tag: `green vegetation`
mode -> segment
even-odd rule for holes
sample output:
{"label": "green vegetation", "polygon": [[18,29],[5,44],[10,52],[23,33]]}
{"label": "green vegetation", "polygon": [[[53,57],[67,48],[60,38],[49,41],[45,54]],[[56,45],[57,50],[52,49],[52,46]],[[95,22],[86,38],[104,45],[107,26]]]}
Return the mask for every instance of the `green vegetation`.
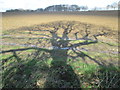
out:
{"label": "green vegetation", "polygon": [[[31,54],[25,51],[22,52],[22,54],[17,55],[17,58],[15,56],[3,64],[7,67],[6,68],[3,74],[3,79],[5,87],[10,87],[29,88],[43,88],[46,82],[46,78],[47,79],[51,82],[47,82],[48,85],[51,84],[53,85],[50,87],[60,87],[62,85],[66,87],[70,86],[72,87],[71,85],[72,83],[74,88],[77,84],[77,82],[68,81],[64,81],[60,80],[59,72],[67,72],[65,71],[63,70],[68,70],[70,69],[69,73],[66,74],[68,78],[73,76],[69,76],[69,74],[74,76],[74,79],[77,78],[81,81],[80,82],[79,87],[84,88],[88,88],[107,87],[111,88],[113,84],[115,84],[114,87],[119,87],[117,82],[119,82],[119,75],[120,69],[117,67],[107,66],[109,67],[103,66],[99,66],[95,64],[88,64],[84,62],[80,59],[78,59],[75,61],[72,59],[70,59],[68,58],[66,63],[59,61],[62,60],[64,60],[64,57],[58,58],[59,56],[60,55],[56,55],[54,58],[58,59],[56,61],[55,65],[60,66],[62,65],[65,68],[60,70],[55,67],[51,66],[53,62],[53,57],[52,57],[45,51],[35,51],[34,54],[32,50],[31,53]],[[73,69],[76,75],[74,75],[73,71],[71,71]],[[57,79],[58,83],[56,84],[55,82]],[[23,55],[25,56],[21,58],[19,57],[23,56]],[[111,82],[112,83],[107,83],[107,82]],[[18,60],[19,58],[21,59],[19,60]],[[71,72],[73,73],[71,74],[70,74]],[[54,51],[49,51],[52,52]],[[71,70],[70,67],[72,68]]]}
{"label": "green vegetation", "polygon": [[115,42],[114,40],[111,44],[112,39],[109,39],[107,42],[103,40],[108,38],[111,37],[111,31],[113,30],[110,30],[104,27],[99,28],[99,27],[94,25],[72,21],[61,21],[59,22],[54,22],[46,24],[38,25],[31,27],[24,27],[14,30],[8,31],[10,32],[8,36],[4,36],[2,37],[4,46],[2,46],[2,58],[1,56],[3,71],[3,82],[4,88],[60,88],[71,88],[75,87],[80,88],[114,88],[114,87],[118,88],[120,85],[119,86],[120,78],[120,69],[117,64],[118,64],[118,55],[116,54],[118,50],[117,45],[116,39],[114,36]]}

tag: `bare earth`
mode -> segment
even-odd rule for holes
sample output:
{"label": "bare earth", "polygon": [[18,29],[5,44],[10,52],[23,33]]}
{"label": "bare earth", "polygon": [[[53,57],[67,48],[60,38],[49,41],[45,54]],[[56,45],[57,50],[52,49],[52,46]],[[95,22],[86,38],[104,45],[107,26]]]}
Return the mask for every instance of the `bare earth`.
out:
{"label": "bare earth", "polygon": [[41,13],[29,12],[24,13],[22,12],[8,12],[2,14],[2,35],[0,35],[2,38],[2,42],[0,42],[0,45],[2,45],[2,50],[0,53],[2,56],[3,80],[3,84],[4,88],[47,88],[58,88],[71,88],[75,87],[90,88],[115,88],[119,87],[120,78],[119,69],[117,70],[119,57],[118,56],[118,16],[117,11],[88,11],[86,12],[45,12]]}
{"label": "bare earth", "polygon": [[93,11],[89,11],[87,12],[49,12],[37,13],[33,12],[29,13],[18,12],[14,13],[3,13],[2,17],[3,27],[3,31],[5,30],[14,29],[25,26],[30,26],[36,24],[47,23],[52,21],[67,20],[77,21],[89,23],[93,24],[106,26],[109,27],[114,30],[118,30],[118,15],[117,11],[95,11],[97,12]]}
{"label": "bare earth", "polygon": [[[2,17],[3,23],[3,41],[2,43],[4,46],[3,50],[4,48],[6,51],[5,45],[14,46],[21,46],[25,47],[27,44],[27,47],[34,46],[35,46],[38,41],[35,39],[34,38],[40,38],[40,36],[41,34],[41,38],[43,38],[42,33],[43,35],[43,32],[33,31],[38,27],[37,25],[43,24],[43,27],[45,23],[53,22],[57,23],[57,21],[62,21],[64,24],[64,21],[73,21],[77,21],[82,23],[82,26],[84,26],[84,23],[89,25],[90,24],[94,26],[95,27],[91,28],[91,32],[92,34],[97,33],[101,33],[99,26],[102,27],[104,32],[109,32],[108,36],[101,36],[98,38],[100,43],[97,44],[99,45],[91,45],[91,47],[88,46],[80,47],[80,51],[82,47],[83,48],[82,51],[85,48],[84,52],[85,51],[93,52],[97,53],[101,53],[100,54],[103,59],[106,57],[107,58],[106,61],[110,62],[108,56],[103,57],[104,53],[108,54],[111,53],[113,58],[114,58],[113,61],[111,61],[115,64],[117,64],[118,59],[115,59],[115,57],[119,57],[117,56],[118,50],[118,32],[117,34],[118,28],[118,16],[117,11],[90,11],[86,12],[45,12],[39,13],[31,12],[27,13],[19,12],[11,12],[3,13],[3,19]],[[42,44],[43,42],[45,45],[40,44],[40,47],[42,48],[41,46],[46,46],[46,48],[51,48],[51,47],[48,43],[47,45],[45,39],[43,39]],[[73,34],[75,33],[73,32],[70,37],[72,41],[73,38],[74,40]],[[30,27],[32,31],[29,34],[29,29]],[[91,53],[89,54],[96,55],[98,54]],[[61,33],[61,32],[58,32],[60,37]],[[47,28],[48,31],[51,28]],[[10,48],[6,46],[8,50]],[[28,39],[32,37],[33,39]],[[40,34],[40,35],[39,36],[36,34]],[[76,22],[74,22],[75,25]],[[45,28],[45,27],[42,28],[46,29]],[[107,27],[105,28],[103,28],[103,27]],[[76,29],[75,32],[77,32]],[[81,31],[80,34],[82,33]],[[80,28],[82,28],[81,26]],[[6,33],[7,31],[7,35]],[[47,33],[46,35],[48,35]],[[102,60],[101,58],[100,60]],[[84,31],[84,28],[83,29]],[[31,33],[33,34],[30,34]],[[78,41],[79,43],[79,40]]]}

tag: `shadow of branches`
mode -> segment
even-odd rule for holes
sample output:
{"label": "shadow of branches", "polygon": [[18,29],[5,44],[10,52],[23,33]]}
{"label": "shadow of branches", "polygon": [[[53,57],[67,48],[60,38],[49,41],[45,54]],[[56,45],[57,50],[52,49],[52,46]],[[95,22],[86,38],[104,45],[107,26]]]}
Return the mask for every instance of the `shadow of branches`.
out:
{"label": "shadow of branches", "polygon": [[[90,79],[95,83],[89,83],[89,85],[93,85],[93,89],[95,87],[119,87],[116,85],[120,82],[118,80],[115,85],[112,86],[113,82],[114,83],[113,79],[115,78],[119,78],[118,75],[114,76],[112,76],[112,81],[108,79],[111,78],[109,73],[107,78],[106,83],[105,83],[103,78],[99,78],[100,75],[100,77],[104,77],[104,72],[102,71],[106,71],[101,67],[106,66],[106,64],[91,56],[82,51],[81,50],[80,48],[84,46],[89,46],[92,44],[97,44],[99,41],[99,37],[108,35],[109,33],[109,29],[104,28],[100,30],[94,31],[94,25],[83,23],[72,21],[61,21],[57,22],[54,22],[46,24],[37,25],[32,27],[28,27],[27,29],[23,29],[24,31],[27,30],[27,34],[25,33],[27,35],[31,36],[29,38],[28,36],[28,41],[24,43],[28,44],[35,43],[34,47],[28,48],[10,50],[1,52],[2,54],[7,53],[11,53],[12,55],[11,56],[7,58],[2,60],[3,62],[3,71],[4,69],[3,78],[4,88],[56,88],[81,88],[81,82],[84,82],[85,78],[86,75],[82,76],[81,74],[79,75],[75,72],[73,68],[68,62],[69,59],[72,59],[72,61],[79,59],[80,61],[82,60],[86,62],[87,60],[86,58],[95,63],[100,67],[99,71],[95,71],[100,73],[99,74],[99,75],[95,73],[90,75],[90,78],[89,77],[87,81],[88,84],[89,80]],[[32,50],[30,49],[34,50],[29,53],[28,50]],[[70,51],[73,54],[69,54]],[[93,78],[95,76],[98,78]],[[107,83],[110,82],[109,84]]]}

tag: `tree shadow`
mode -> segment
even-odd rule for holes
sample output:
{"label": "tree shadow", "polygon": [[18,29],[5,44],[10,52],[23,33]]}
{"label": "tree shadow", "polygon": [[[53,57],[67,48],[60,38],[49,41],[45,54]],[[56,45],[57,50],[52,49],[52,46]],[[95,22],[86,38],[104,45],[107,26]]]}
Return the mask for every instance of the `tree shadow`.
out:
{"label": "tree shadow", "polygon": [[[37,39],[36,47],[38,43],[40,46],[45,45],[46,45],[46,49],[40,48],[29,48],[13,50],[3,51],[1,52],[4,53],[12,52],[13,55],[4,60],[3,59],[4,63],[14,58],[16,61],[11,63],[14,63],[13,66],[9,67],[9,70],[6,70],[3,76],[4,80],[4,88],[40,88],[38,87],[47,88],[81,88],[81,81],[79,77],[75,72],[71,65],[70,64],[69,65],[67,60],[68,60],[70,56],[73,60],[79,57],[83,59],[85,62],[86,58],[85,60],[86,57],[90,59],[92,61],[100,66],[105,66],[105,64],[86,54],[80,50],[77,50],[78,47],[86,46],[87,45],[96,44],[99,42],[98,37],[101,36],[105,36],[108,32],[104,30],[94,33],[92,32],[91,27],[93,27],[89,25],[84,23],[82,24],[77,22],[71,21],[62,21],[58,22],[54,22],[46,24],[35,26],[37,27],[31,27],[31,29],[29,29],[29,34],[32,35],[37,35],[41,37],[43,39]],[[18,50],[19,51],[25,51],[31,49],[37,50],[25,58],[20,58],[18,53],[17,55]],[[73,56],[67,53],[71,50],[75,55],[73,55]],[[35,34],[36,30],[39,34]],[[74,39],[73,41],[71,38],[72,36]],[[71,41],[75,42],[76,43],[72,43]],[[29,40],[31,40],[31,36]],[[47,48],[51,48],[50,50]],[[42,77],[42,79],[39,78]],[[49,61],[49,66],[48,64]]]}
{"label": "tree shadow", "polygon": [[48,74],[48,76],[46,80],[46,82],[44,86],[44,88],[49,88],[47,87],[52,88],[80,88],[80,81],[77,75],[69,64],[67,64],[67,56],[68,58],[67,52],[69,51],[65,50],[53,50],[50,55],[51,55],[53,59],[51,63],[51,66],[49,70],[50,70]]}
{"label": "tree shadow", "polygon": [[[42,60],[37,59],[40,58],[42,59],[43,56],[46,60],[46,56],[45,58],[43,53],[47,51],[43,51],[39,49],[35,52],[30,55],[26,56],[26,58],[25,63],[24,60],[25,58],[20,58],[18,54],[16,54],[17,51],[21,51],[18,49],[16,49],[16,52],[13,52],[13,56],[9,56],[11,57],[7,59],[4,59],[7,61],[3,62],[4,63],[8,61],[6,60],[15,60],[11,63],[13,64],[8,64],[8,66],[3,68],[4,71],[3,78],[4,87],[2,88],[38,88],[37,84],[37,80],[39,80],[39,78],[44,77],[45,77],[47,72],[48,72],[49,68],[49,66]],[[26,51],[26,49],[22,49],[25,51]],[[37,49],[36,47],[35,49]]]}

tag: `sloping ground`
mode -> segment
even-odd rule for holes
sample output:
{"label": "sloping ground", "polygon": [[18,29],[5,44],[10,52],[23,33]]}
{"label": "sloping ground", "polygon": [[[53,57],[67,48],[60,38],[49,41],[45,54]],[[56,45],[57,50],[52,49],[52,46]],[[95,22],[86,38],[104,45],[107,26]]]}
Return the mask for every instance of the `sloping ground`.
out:
{"label": "sloping ground", "polygon": [[4,87],[5,88],[40,88],[49,87],[58,88],[71,87],[88,88],[107,87],[111,88],[115,87],[119,87],[119,83],[120,81],[119,77],[118,58],[118,39],[116,36],[118,35],[117,31],[115,31],[107,27],[100,26],[81,22],[73,21],[56,21],[58,22],[53,22],[44,24],[36,25],[29,27],[23,27],[11,30],[10,30],[2,35],[2,42],[1,44],[3,45],[2,52],[2,59],[4,71],[3,75]]}
{"label": "sloping ground", "polygon": [[[12,30],[11,30],[2,36],[3,37],[2,44],[4,45],[3,50],[5,50],[5,45],[9,45],[25,47],[34,47],[50,49],[58,48],[63,49],[68,49],[70,50],[75,49],[77,52],[82,51],[83,51],[89,54],[93,57],[96,58],[101,61],[105,59],[106,63],[111,63],[111,62],[115,65],[119,64],[118,63],[118,38],[117,34],[118,35],[117,31],[115,31],[107,27],[100,26],[96,25],[89,24],[73,21],[59,21],[50,23],[45,24],[37,25],[29,27],[24,27]],[[67,30],[67,24],[69,26],[69,25],[72,27],[69,27],[72,31],[68,34],[64,34],[69,32],[65,32],[65,27]],[[57,32],[52,32],[50,31],[55,31],[56,28],[58,28]],[[88,59],[89,60],[85,60],[90,63],[90,62],[94,63]],[[98,37],[97,38],[97,42],[96,43],[96,39],[94,36]],[[63,45],[67,42],[67,46]]]}
{"label": "sloping ground", "polygon": [[2,57],[4,71],[3,76],[4,88],[43,88],[50,87],[57,88],[57,87],[61,88],[68,87],[91,88],[95,88],[99,87],[104,88],[104,87],[108,88],[119,87],[120,78],[119,75],[120,70],[118,67],[118,34],[116,30],[104,26],[75,21],[69,21],[63,20],[65,21],[59,21],[41,24],[34,25],[30,26],[20,27],[22,24],[18,25],[19,28],[11,29],[7,31],[3,31],[2,40],[2,48],[3,52]]}
{"label": "sloping ground", "polygon": [[100,25],[102,25],[110,27],[115,30],[118,30],[118,12],[116,11],[89,11],[87,12],[52,12],[36,13],[35,12],[27,13],[19,12],[15,13],[17,12],[9,13],[11,12],[7,13],[3,13],[2,17],[3,23],[3,31],[7,30],[12,29],[18,28],[24,26],[30,26],[36,24],[46,23],[54,21],[66,20],[79,21],[89,23]]}

